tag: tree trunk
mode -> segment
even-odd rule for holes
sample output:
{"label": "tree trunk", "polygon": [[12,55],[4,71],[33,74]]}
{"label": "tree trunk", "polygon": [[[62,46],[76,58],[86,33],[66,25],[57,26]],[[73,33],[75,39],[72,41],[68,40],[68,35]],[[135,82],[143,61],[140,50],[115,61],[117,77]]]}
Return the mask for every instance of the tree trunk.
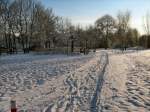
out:
{"label": "tree trunk", "polygon": [[74,40],[71,40],[71,53],[75,52],[74,51]]}

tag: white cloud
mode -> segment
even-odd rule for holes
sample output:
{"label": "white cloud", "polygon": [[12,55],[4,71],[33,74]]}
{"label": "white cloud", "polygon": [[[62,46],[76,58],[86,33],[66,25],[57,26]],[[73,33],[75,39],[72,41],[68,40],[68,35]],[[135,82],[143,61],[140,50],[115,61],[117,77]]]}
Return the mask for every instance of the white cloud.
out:
{"label": "white cloud", "polygon": [[[84,27],[89,25],[93,25],[98,17],[98,16],[71,16],[73,17],[69,17],[67,18],[71,19],[72,23],[76,25],[79,24],[83,26]],[[101,16],[99,16],[99,17],[100,17]]]}

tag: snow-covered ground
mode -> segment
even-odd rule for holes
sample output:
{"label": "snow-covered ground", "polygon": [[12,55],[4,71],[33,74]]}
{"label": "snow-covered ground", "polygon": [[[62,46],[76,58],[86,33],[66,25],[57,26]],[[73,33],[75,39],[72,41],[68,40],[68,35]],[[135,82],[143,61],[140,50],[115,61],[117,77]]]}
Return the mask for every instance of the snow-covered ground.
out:
{"label": "snow-covered ground", "polygon": [[19,110],[28,110],[32,111],[39,112],[46,107],[62,94],[64,91],[63,85],[63,81],[67,74],[74,71],[79,68],[85,64],[94,57],[93,54],[92,54],[85,56],[77,56],[55,55],[34,55],[31,54],[27,55],[14,55],[10,56],[0,57],[0,111],[4,112],[9,110],[9,102],[11,98],[16,100],[17,102],[17,106]]}
{"label": "snow-covered ground", "polygon": [[108,58],[106,53],[102,52],[96,54],[93,59],[92,59],[87,63],[75,71],[67,75],[67,76],[64,81],[66,90],[65,89],[65,93],[57,100],[47,108],[46,112],[68,112],[76,112],[87,111],[85,112],[92,111],[96,111],[97,109],[97,103],[98,95],[100,94],[100,90],[102,85],[103,78],[103,74],[105,70],[105,68],[107,64]]}
{"label": "snow-covered ground", "polygon": [[20,110],[28,110],[27,112],[89,112],[101,112],[99,111],[108,112],[150,112],[150,50],[137,52],[129,51],[125,53],[118,51],[108,50],[110,51],[100,51],[93,54],[77,56],[55,55],[34,55],[30,54],[26,55],[18,55],[6,56],[0,57],[0,112],[7,112],[9,109],[9,102],[11,98],[16,100],[18,109],[22,112],[24,112]]}
{"label": "snow-covered ground", "polygon": [[109,63],[106,70],[104,77],[104,82],[101,94],[100,95],[100,104],[99,106],[102,111],[106,112],[149,112],[150,110],[150,51],[140,51],[138,52],[122,54],[112,54],[109,58]]}

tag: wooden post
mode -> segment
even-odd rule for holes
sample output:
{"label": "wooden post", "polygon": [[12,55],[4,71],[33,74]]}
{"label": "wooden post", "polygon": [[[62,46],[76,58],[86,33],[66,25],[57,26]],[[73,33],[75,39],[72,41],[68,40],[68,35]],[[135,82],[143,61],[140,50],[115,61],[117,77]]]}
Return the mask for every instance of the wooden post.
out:
{"label": "wooden post", "polygon": [[11,112],[17,112],[16,103],[16,101],[12,100],[11,101]]}

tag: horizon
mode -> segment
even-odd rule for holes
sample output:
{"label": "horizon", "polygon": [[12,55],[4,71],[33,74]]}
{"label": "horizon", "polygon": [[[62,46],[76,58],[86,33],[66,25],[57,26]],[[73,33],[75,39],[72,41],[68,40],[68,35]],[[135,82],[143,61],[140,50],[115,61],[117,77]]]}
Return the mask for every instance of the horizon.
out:
{"label": "horizon", "polygon": [[71,0],[42,0],[43,5],[47,7],[48,8],[52,8],[55,14],[62,17],[70,19],[73,24],[76,25],[80,24],[81,26],[85,27],[90,25],[94,25],[95,21],[99,18],[106,14],[108,14],[115,18],[116,20],[117,13],[120,11],[127,11],[127,10],[131,12],[131,22],[130,20],[131,26],[132,28],[136,28],[139,32],[141,34],[145,34],[144,28],[143,27],[144,17],[150,10],[150,6],[149,8],[150,1],[146,0],[121,0],[123,1],[117,0],[91,0],[93,1],[87,0],[75,0],[77,1]]}

